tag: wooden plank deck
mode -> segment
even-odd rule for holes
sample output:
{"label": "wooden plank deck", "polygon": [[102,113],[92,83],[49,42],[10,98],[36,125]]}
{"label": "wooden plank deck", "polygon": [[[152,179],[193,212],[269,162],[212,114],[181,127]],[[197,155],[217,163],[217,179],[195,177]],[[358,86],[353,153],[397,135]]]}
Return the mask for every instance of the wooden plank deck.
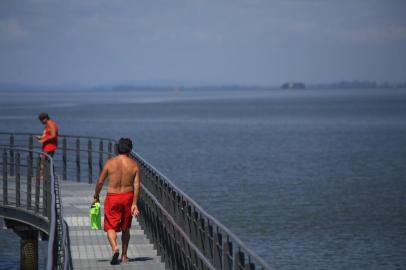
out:
{"label": "wooden plank deck", "polygon": [[[69,181],[63,181],[59,180],[60,186],[64,217],[69,227],[71,253],[74,269],[115,269],[164,270],[165,267],[153,246],[146,237],[137,220],[133,219],[132,226],[130,232],[131,236],[128,251],[129,262],[114,266],[110,265],[110,261],[112,253],[107,238],[106,233],[102,230],[91,230],[89,223],[89,209],[94,189],[94,184],[80,183]],[[105,197],[106,187],[105,186],[100,195],[102,203]],[[121,255],[121,233],[119,233],[117,238],[119,243]]]}

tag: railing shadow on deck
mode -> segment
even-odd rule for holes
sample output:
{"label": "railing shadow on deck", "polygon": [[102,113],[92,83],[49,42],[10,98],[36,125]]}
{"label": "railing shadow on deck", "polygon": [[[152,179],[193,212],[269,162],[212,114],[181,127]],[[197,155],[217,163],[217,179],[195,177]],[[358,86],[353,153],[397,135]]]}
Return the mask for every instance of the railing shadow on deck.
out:
{"label": "railing shadow on deck", "polygon": [[[176,270],[203,269],[245,270],[270,269],[268,265],[252,251],[235,235],[217,220],[209,214],[197,203],[192,198],[182,191],[172,182],[137,153],[133,152],[130,156],[137,161],[141,168],[141,192],[139,202],[141,215],[140,224],[155,247],[168,268]],[[66,135],[60,135],[59,141],[60,147],[53,159],[56,174],[61,175],[63,180],[74,180],[80,182],[93,183],[98,174],[101,170],[105,161],[116,154],[116,141],[112,139],[97,137]],[[34,136],[38,134],[28,133],[0,133],[0,145],[6,145],[10,148],[9,155],[13,161],[15,157],[13,149],[17,147],[23,147],[34,150],[39,148],[39,144],[34,145]],[[10,172],[15,166],[15,162],[10,162]]]}

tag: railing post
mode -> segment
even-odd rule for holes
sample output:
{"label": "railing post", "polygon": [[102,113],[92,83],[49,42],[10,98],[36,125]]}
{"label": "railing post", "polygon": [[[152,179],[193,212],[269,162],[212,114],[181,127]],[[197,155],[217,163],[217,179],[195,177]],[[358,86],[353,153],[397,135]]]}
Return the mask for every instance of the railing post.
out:
{"label": "railing post", "polygon": [[100,140],[99,145],[99,174],[100,174],[103,168],[103,149],[104,151],[103,147],[104,149],[103,144],[103,140]]}
{"label": "railing post", "polygon": [[39,155],[37,158],[36,175],[35,192],[35,213],[38,213],[39,211],[39,207],[40,191],[41,171],[40,166],[41,168],[41,158]]}
{"label": "railing post", "polygon": [[118,144],[116,143],[114,143],[114,155],[118,155]]}
{"label": "railing post", "polygon": [[62,164],[63,162],[62,168],[63,180],[67,180],[68,176],[67,178],[67,141],[66,137],[63,137],[62,155]]}
{"label": "railing post", "polygon": [[14,136],[12,133],[10,136],[10,176],[14,176],[15,172],[15,163],[14,146]]}
{"label": "railing post", "polygon": [[49,216],[47,215],[48,211],[48,192],[47,187],[51,180],[50,181],[49,174],[50,166],[49,162],[48,157],[44,156],[42,161],[43,163],[43,173],[42,190],[43,188],[42,195],[42,214],[45,216]]}
{"label": "railing post", "polygon": [[[33,167],[34,158],[33,153],[33,136],[30,135],[29,138],[28,147],[30,151],[29,150],[28,156],[29,154],[29,159],[30,163],[26,165],[29,167],[30,165],[32,169]],[[31,174],[31,176],[33,172],[32,170]]]}
{"label": "railing post", "polygon": [[174,214],[174,218],[177,224],[178,223],[182,228],[183,230],[183,225],[180,218],[180,208],[181,208],[179,204],[180,200],[180,197],[175,190],[174,192],[173,190],[172,195]]}
{"label": "railing post", "polygon": [[92,142],[90,138],[88,141],[88,182],[91,183],[92,183],[92,179],[93,175],[92,171],[93,167],[92,154]]}
{"label": "railing post", "polygon": [[205,219],[201,217],[199,218],[198,235],[198,239],[200,247],[200,249],[205,256],[207,252],[206,239],[205,239],[207,234],[206,233]]}
{"label": "railing post", "polygon": [[77,138],[76,143],[76,178],[77,182],[80,182],[80,142],[79,138]]}
{"label": "railing post", "polygon": [[16,175],[15,173],[16,183],[16,206],[19,207],[20,207],[21,202],[20,197],[20,162],[20,154],[18,151],[16,154],[15,160],[16,159],[15,163]]}
{"label": "railing post", "polygon": [[234,253],[234,270],[246,270],[244,269],[245,264],[245,260],[244,253],[240,251],[238,251]]}
{"label": "railing post", "polygon": [[205,243],[206,249],[206,253],[205,254],[208,259],[211,263],[215,263],[213,261],[213,248],[214,242],[213,229],[212,224],[211,226],[208,219],[205,236],[206,245]]}
{"label": "railing post", "polygon": [[109,157],[110,159],[113,155],[112,154],[112,144],[111,140],[108,144],[108,149]]}
{"label": "railing post", "polygon": [[33,171],[32,162],[33,164],[32,157],[32,152],[29,152],[29,154],[27,156],[27,194],[26,193],[27,199],[27,209],[30,210],[31,208],[31,196],[32,196],[31,192],[32,188],[31,189],[32,183],[32,177]]}
{"label": "railing post", "polygon": [[186,207],[187,209],[187,202],[185,201],[183,197],[181,197],[181,209],[180,211],[182,228],[185,232],[188,227],[187,218]]}
{"label": "railing post", "polygon": [[255,270],[255,264],[250,262],[246,264],[244,270]]}
{"label": "railing post", "polygon": [[186,232],[189,237],[194,244],[195,242],[193,230],[192,210],[190,205],[187,205],[186,212],[187,223]]}
{"label": "railing post", "polygon": [[223,269],[226,270],[232,270],[232,258],[233,254],[232,247],[232,243],[227,240],[223,245]]}
{"label": "railing post", "polygon": [[218,232],[216,232],[215,234],[214,232],[213,251],[213,259],[214,267],[217,269],[222,269],[222,255],[225,256],[222,253],[222,234]]}
{"label": "railing post", "polygon": [[199,220],[198,213],[194,208],[192,218],[192,232],[194,240],[195,245],[200,249],[202,248],[200,244],[201,244],[199,240]]}
{"label": "railing post", "polygon": [[2,163],[3,161],[3,204],[6,205],[8,204],[8,182],[7,159],[7,153],[5,149],[3,152],[2,159],[3,157]]}

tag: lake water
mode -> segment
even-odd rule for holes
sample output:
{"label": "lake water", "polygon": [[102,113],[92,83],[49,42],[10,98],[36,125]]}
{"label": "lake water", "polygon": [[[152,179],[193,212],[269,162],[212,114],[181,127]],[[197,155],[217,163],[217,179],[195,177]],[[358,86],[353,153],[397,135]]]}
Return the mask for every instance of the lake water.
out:
{"label": "lake water", "polygon": [[[46,111],[59,123],[61,133],[100,136],[116,138],[129,137],[133,139],[136,150],[230,229],[275,269],[406,269],[406,89],[308,90],[220,90],[214,91],[174,91],[170,90],[102,92],[57,91],[51,92],[0,92],[0,131],[41,133],[42,127],[36,117],[39,112]],[[0,269],[12,256],[5,252],[13,249],[18,254],[18,246],[11,232],[0,231]],[[11,259],[18,262],[18,255]]]}

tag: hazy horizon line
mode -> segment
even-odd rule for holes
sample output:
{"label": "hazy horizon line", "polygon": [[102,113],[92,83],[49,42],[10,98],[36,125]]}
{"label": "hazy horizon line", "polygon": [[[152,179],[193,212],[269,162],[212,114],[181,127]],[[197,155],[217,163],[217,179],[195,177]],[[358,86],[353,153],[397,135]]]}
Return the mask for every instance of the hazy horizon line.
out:
{"label": "hazy horizon line", "polygon": [[387,81],[359,80],[341,80],[326,82],[309,82],[292,80],[281,83],[266,84],[258,83],[234,83],[230,82],[226,83],[217,83],[197,82],[177,80],[161,80],[147,80],[131,81],[115,82],[96,84],[92,84],[73,82],[55,83],[51,84],[41,83],[3,82],[0,82],[1,89],[5,86],[23,88],[23,87],[30,88],[36,88],[43,87],[47,88],[56,87],[70,87],[84,89],[102,89],[122,87],[169,87],[182,88],[205,87],[261,87],[268,88],[279,87],[286,83],[302,83],[308,86],[322,86],[344,84],[374,84],[377,86],[387,86],[406,85],[406,79],[403,81],[385,80]]}

